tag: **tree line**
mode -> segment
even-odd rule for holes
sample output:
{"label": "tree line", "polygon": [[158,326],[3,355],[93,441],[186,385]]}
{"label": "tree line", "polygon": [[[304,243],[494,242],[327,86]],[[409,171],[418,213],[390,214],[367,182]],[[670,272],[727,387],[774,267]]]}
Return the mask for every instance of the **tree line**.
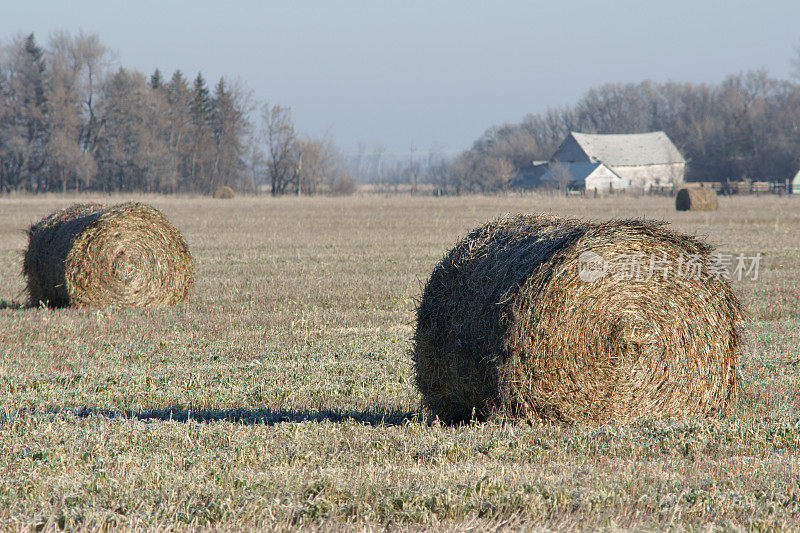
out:
{"label": "tree line", "polygon": [[[179,69],[167,78],[157,69],[149,76],[117,65],[110,50],[93,34],[55,33],[43,48],[33,34],[18,37],[0,47],[0,194],[14,190],[37,192],[82,190],[210,193],[223,184],[244,192],[265,189],[273,195],[330,193],[345,194],[354,191],[356,181],[374,181],[381,190],[397,190],[401,183],[416,191],[419,184],[429,183],[445,194],[500,191],[508,188],[519,172],[536,160],[547,160],[570,131],[593,133],[631,133],[664,130],[688,160],[687,179],[702,180],[787,178],[794,174],[800,164],[800,83],[772,78],[762,69],[734,75],[717,84],[655,83],[608,84],[589,90],[576,104],[526,116],[519,123],[491,127],[469,149],[455,157],[446,157],[433,150],[425,156],[411,152],[408,163],[386,157],[385,148],[376,147],[371,155],[364,147],[347,162],[330,138],[313,138],[296,131],[290,107],[258,102],[241,85],[221,78],[210,87],[200,72],[190,81]],[[800,52],[795,60],[800,78]]]}
{"label": "tree line", "polygon": [[11,40],[0,49],[0,194],[15,190],[36,192],[93,190],[102,191],[181,192],[210,193],[223,184],[248,192],[264,186],[273,194],[349,193],[355,188],[342,157],[330,139],[317,139],[302,135],[295,128],[289,107],[255,102],[249,92],[221,77],[211,88],[200,72],[191,81],[178,69],[167,80],[157,68],[150,76],[116,65],[109,49],[93,34],[54,33],[46,48],[39,45],[33,34]]}
{"label": "tree line", "polygon": [[570,131],[593,133],[635,133],[664,130],[687,159],[687,179],[699,180],[752,179],[784,179],[795,175],[800,164],[800,83],[772,78],[762,69],[730,76],[719,84],[659,83],[650,81],[626,84],[608,84],[589,90],[575,105],[527,116],[519,123],[492,127],[468,149],[450,161],[430,169],[429,180],[445,193],[498,191],[507,188],[518,172],[536,160],[548,160]]}

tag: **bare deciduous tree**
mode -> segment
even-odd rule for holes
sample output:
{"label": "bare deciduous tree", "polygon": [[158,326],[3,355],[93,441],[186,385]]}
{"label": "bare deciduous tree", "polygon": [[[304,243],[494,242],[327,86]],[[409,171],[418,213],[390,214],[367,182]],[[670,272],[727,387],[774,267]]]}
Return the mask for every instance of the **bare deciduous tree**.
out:
{"label": "bare deciduous tree", "polygon": [[51,42],[51,50],[49,54],[48,117],[49,138],[47,147],[50,170],[50,178],[61,183],[61,190],[65,192],[71,182],[76,190],[89,186],[97,168],[95,161],[91,153],[87,152],[81,140],[82,133],[85,126],[82,116],[83,99],[80,72],[70,46],[72,41],[62,34],[58,34]]}
{"label": "bare deciduous tree", "polygon": [[342,156],[331,139],[327,137],[320,139],[308,138],[298,141],[298,149],[302,162],[302,166],[299,172],[299,180],[303,194],[314,194],[320,192],[332,194],[351,194],[355,189],[355,182],[345,168]]}
{"label": "bare deciduous tree", "polygon": [[93,154],[101,127],[101,122],[97,112],[97,93],[102,84],[107,70],[111,63],[112,55],[109,49],[101,43],[99,37],[95,34],[80,32],[75,35],[62,31],[54,33],[49,46],[52,55],[62,66],[66,70],[70,70],[74,76],[74,89],[81,106],[80,115],[82,121],[79,142],[84,153]]}
{"label": "bare deciduous tree", "polygon": [[285,194],[290,184],[297,182],[297,137],[291,115],[290,108],[277,105],[265,104],[262,108],[261,116],[262,124],[262,136],[266,146],[266,157],[270,186],[271,195],[280,195]]}
{"label": "bare deciduous tree", "polygon": [[568,168],[562,164],[556,163],[550,165],[548,172],[552,178],[554,183],[560,191],[563,191],[565,195],[568,194],[572,178]]}
{"label": "bare deciduous tree", "polygon": [[101,108],[104,124],[104,130],[98,141],[97,155],[99,168],[105,188],[113,190],[140,190],[150,192],[171,190],[177,180],[178,160],[158,133],[165,131],[164,116],[160,109],[160,95],[149,88],[143,75],[120,68],[116,73],[109,77],[103,89],[104,96]]}

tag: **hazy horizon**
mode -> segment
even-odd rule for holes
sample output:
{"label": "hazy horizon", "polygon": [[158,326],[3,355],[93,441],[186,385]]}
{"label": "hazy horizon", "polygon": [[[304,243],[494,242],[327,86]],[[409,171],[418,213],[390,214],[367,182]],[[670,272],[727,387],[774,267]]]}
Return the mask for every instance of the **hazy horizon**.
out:
{"label": "hazy horizon", "polygon": [[15,35],[33,32],[43,45],[56,30],[93,32],[118,55],[118,64],[150,74],[159,67],[166,77],[179,68],[191,79],[199,71],[212,83],[221,76],[244,82],[258,100],[290,106],[299,131],[314,136],[330,135],[345,152],[354,152],[360,142],[386,146],[389,152],[407,153],[412,145],[423,152],[434,146],[450,153],[465,149],[489,127],[576,102],[589,89],[605,83],[626,83],[646,80],[715,83],[731,74],[764,67],[773,77],[790,78],[791,60],[800,39],[793,27],[800,16],[800,3],[768,2],[754,10],[750,1],[704,2],[699,5],[682,0],[665,7],[628,1],[605,5],[584,0],[566,6],[535,2],[455,2],[384,4],[364,2],[240,2],[224,9],[207,2],[161,4],[153,1],[128,4],[93,1],[70,5],[44,0],[36,4],[18,5],[0,20],[0,32],[6,42]]}

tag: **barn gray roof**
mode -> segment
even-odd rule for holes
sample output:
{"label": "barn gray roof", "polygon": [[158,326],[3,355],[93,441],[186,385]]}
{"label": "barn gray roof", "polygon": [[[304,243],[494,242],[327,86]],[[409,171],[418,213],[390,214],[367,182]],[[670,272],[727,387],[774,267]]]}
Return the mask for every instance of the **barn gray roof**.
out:
{"label": "barn gray roof", "polygon": [[573,158],[576,146],[568,146],[574,142],[580,150],[584,152],[590,161],[599,161],[611,166],[653,165],[658,164],[685,163],[685,159],[663,131],[629,134],[591,134],[571,132],[554,155],[555,160],[577,160]]}

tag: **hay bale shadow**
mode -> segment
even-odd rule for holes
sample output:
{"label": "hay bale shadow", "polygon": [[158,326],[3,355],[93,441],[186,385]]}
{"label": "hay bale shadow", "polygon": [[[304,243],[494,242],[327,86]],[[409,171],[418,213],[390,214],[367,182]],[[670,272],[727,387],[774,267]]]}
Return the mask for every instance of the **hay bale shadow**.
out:
{"label": "hay bale shadow", "polygon": [[0,310],[10,309],[11,310],[15,310],[28,309],[36,307],[29,302],[22,303],[17,301],[12,300],[8,301],[4,300],[0,300]]}
{"label": "hay bale shadow", "polygon": [[75,412],[76,416],[85,418],[93,416],[101,416],[109,418],[132,419],[151,421],[197,422],[204,423],[223,421],[247,425],[265,425],[270,426],[282,423],[323,422],[341,423],[350,421],[369,426],[400,426],[416,420],[416,413],[404,411],[385,411],[371,410],[359,411],[332,409],[313,411],[285,409],[262,409],[252,410],[242,409],[220,410],[189,410],[177,407],[140,411],[120,411],[85,408]]}

